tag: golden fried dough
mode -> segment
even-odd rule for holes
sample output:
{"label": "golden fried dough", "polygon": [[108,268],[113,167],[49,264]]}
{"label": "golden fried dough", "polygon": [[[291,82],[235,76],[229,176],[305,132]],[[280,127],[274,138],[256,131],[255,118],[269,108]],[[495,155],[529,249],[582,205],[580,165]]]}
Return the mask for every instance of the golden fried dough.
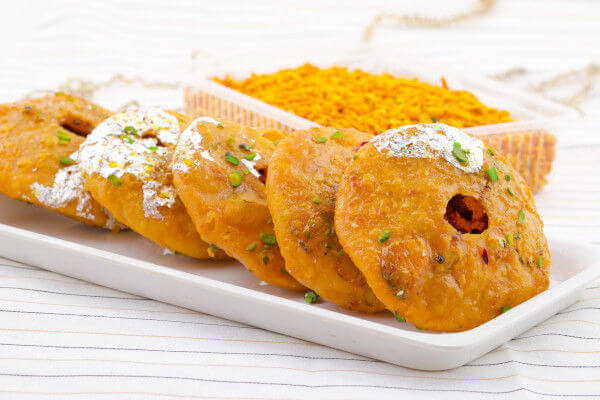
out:
{"label": "golden fried dough", "polygon": [[388,131],[372,139],[359,150],[357,159],[350,162],[340,182],[335,213],[335,227],[341,243],[355,264],[364,274],[370,287],[386,307],[420,328],[438,331],[459,331],[475,327],[495,317],[508,307],[515,306],[546,289],[549,283],[550,255],[530,189],[519,174],[494,150],[486,146],[479,140],[444,124],[410,126]]}
{"label": "golden fried dough", "polygon": [[201,240],[173,186],[171,168],[172,154],[181,131],[187,126],[188,120],[183,116],[174,112],[167,112],[157,108],[151,108],[124,112],[113,116],[101,123],[86,139],[80,147],[77,158],[83,172],[86,188],[98,202],[108,209],[118,220],[137,232],[162,246],[179,253],[198,258],[225,257],[223,252]]}
{"label": "golden fried dough", "polygon": [[283,139],[278,145],[269,162],[269,174],[267,182],[267,196],[276,235],[287,269],[294,278],[304,285],[312,289],[322,297],[346,309],[371,313],[381,311],[385,308],[369,288],[363,275],[354,265],[339,243],[334,228],[334,211],[338,184],[348,162],[355,153],[354,149],[372,136],[351,129],[315,128],[305,131],[298,131]]}
{"label": "golden fried dough", "polygon": [[257,130],[229,122],[220,122],[207,118],[199,118],[192,123],[181,136],[174,155],[173,168],[175,186],[198,231],[203,239],[215,244],[237,259],[261,280],[279,287],[296,290],[304,288],[286,272],[275,236],[266,200],[265,183],[268,161],[275,147],[275,141],[283,137],[279,132],[271,130]]}
{"label": "golden fried dough", "polygon": [[16,103],[0,105],[0,191],[11,197],[33,203],[58,212],[87,224],[115,230],[120,227],[102,206],[95,201],[84,188],[80,170],[71,156],[94,128],[112,113],[108,110],[77,97],[60,93],[46,97],[21,101]]}

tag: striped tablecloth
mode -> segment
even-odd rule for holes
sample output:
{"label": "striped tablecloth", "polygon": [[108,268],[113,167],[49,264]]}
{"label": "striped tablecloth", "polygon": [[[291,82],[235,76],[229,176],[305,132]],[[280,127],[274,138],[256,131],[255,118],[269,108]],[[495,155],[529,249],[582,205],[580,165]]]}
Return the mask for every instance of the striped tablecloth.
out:
{"label": "striped tablecloth", "polygon": [[[446,372],[421,372],[391,365],[79,281],[0,258],[0,398],[5,399],[144,399],[183,398],[238,399],[457,398],[527,399],[553,397],[579,397],[600,398],[600,282],[592,284],[582,293],[582,300],[514,340],[463,367]],[[268,42],[289,46],[327,38],[357,40],[370,17],[390,7],[389,2],[328,1],[277,2],[273,0],[203,2],[130,0],[90,2],[16,2],[4,5],[0,17],[0,101],[11,101],[36,88],[54,87],[70,75],[102,80],[115,72],[166,80],[179,80],[192,48],[231,49]],[[492,15],[441,31],[434,29],[385,28],[376,33],[376,41],[405,47],[435,61],[448,63],[479,74],[494,73],[519,64],[529,68],[530,74],[509,83],[520,87],[600,58],[600,3],[585,1],[562,2],[533,0],[500,2]],[[549,233],[571,237],[600,246],[600,120],[588,118],[555,126],[559,137],[556,163],[547,187],[535,198]],[[142,91],[137,87],[118,88],[100,93],[96,100],[112,108],[135,96],[144,102],[173,107],[181,106],[181,93],[174,91]],[[414,12],[425,6],[428,14],[467,6],[473,2],[463,1],[451,6],[446,2],[416,6],[404,3],[394,6]],[[581,108],[593,114],[600,102],[596,88]]]}

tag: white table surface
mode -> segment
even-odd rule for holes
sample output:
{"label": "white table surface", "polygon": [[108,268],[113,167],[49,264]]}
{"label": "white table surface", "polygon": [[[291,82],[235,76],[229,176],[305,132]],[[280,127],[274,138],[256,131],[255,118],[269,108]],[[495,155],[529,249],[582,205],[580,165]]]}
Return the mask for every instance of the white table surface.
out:
{"label": "white table surface", "polygon": [[[288,398],[295,399],[318,398],[493,398],[600,397],[600,281],[587,287],[580,302],[514,340],[460,369],[437,373],[416,371],[397,367],[265,331],[104,288],[0,258],[0,399],[182,398]],[[356,44],[371,17],[382,11],[417,12],[431,16],[467,8],[473,1],[442,2],[338,1],[329,0],[279,1],[116,1],[45,1],[1,2],[0,22],[0,102],[16,100],[33,89],[53,88],[71,76],[100,80],[118,72],[169,81],[180,80],[192,50],[230,52],[267,45],[302,46],[306,43],[333,41]],[[513,0],[500,2],[492,14],[451,28],[431,29],[388,27],[375,31],[375,44],[403,47],[439,63],[446,63],[476,74],[488,75],[521,65],[530,72],[506,83],[522,88],[558,73],[600,61],[600,1]],[[600,247],[600,120],[594,117],[600,105],[599,78],[582,108],[588,116],[556,125],[559,140],[556,162],[547,187],[535,197],[548,232],[576,238]],[[138,87],[116,87],[101,92],[94,100],[113,108],[135,97],[144,104],[180,107],[183,99],[179,90],[145,90]],[[574,85],[552,94],[567,94],[578,89]]]}

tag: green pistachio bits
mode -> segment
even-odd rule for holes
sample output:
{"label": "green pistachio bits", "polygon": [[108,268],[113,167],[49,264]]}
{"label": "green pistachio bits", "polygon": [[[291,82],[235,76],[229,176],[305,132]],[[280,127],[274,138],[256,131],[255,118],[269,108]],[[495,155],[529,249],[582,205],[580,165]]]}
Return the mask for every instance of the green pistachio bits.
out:
{"label": "green pistachio bits", "polygon": [[320,199],[319,199],[315,197],[316,198],[313,198],[312,202],[315,204],[319,204],[321,203]]}
{"label": "green pistachio bits", "polygon": [[542,258],[541,256],[537,256],[537,265],[538,267],[542,267],[543,263],[542,262]]}
{"label": "green pistachio bits", "polygon": [[159,146],[151,146],[147,148],[152,151],[157,151],[158,147]]}
{"label": "green pistachio bits", "polygon": [[253,161],[254,159],[257,155],[258,154],[254,152],[248,155],[244,156],[244,160],[245,159],[249,161]]}
{"label": "green pistachio bits", "polygon": [[60,131],[58,131],[57,136],[58,137],[60,141],[69,142],[70,142],[71,138],[67,133]]}
{"label": "green pistachio bits", "polygon": [[60,159],[60,163],[64,165],[72,165],[74,162],[74,160],[67,156]]}
{"label": "green pistachio bits", "polygon": [[242,183],[242,179],[243,175],[239,172],[238,171],[234,171],[228,175],[228,178],[230,183],[232,187],[238,187]]}
{"label": "green pistachio bits", "polygon": [[402,316],[396,311],[395,313],[394,311],[394,316],[397,321],[400,322],[406,322],[406,319]]}
{"label": "green pistachio bits", "polygon": [[255,242],[252,243],[245,249],[250,252],[256,249],[257,245],[257,243]]}
{"label": "green pistachio bits", "polygon": [[495,166],[489,167],[486,171],[489,177],[492,182],[497,182],[498,180],[497,170],[496,170]]}
{"label": "green pistachio bits", "polygon": [[331,138],[336,139],[342,139],[343,137],[341,132],[337,131],[335,131],[331,136]]}
{"label": "green pistachio bits", "polygon": [[308,304],[312,304],[317,302],[318,298],[318,296],[313,290],[306,292],[306,294],[304,296],[305,300]]}
{"label": "green pistachio bits", "polygon": [[515,195],[513,191],[509,188],[505,189],[507,190],[508,194],[512,197],[516,196]]}
{"label": "green pistachio bits", "polygon": [[495,155],[494,151],[490,148],[487,148],[488,153],[493,156]]}
{"label": "green pistachio bits", "polygon": [[501,312],[502,314],[510,310],[513,307],[508,306],[504,306],[501,308]]}
{"label": "green pistachio bits", "polygon": [[468,164],[468,159],[467,155],[470,151],[462,148],[460,143],[458,142],[454,142],[452,152],[454,156],[460,163],[465,165]]}
{"label": "green pistachio bits", "polygon": [[513,234],[507,234],[506,237],[506,241],[509,247],[514,245],[514,238]]}
{"label": "green pistachio bits", "polygon": [[274,245],[277,243],[276,238],[274,234],[264,233],[260,233],[260,238],[262,241],[264,243],[268,245]]}
{"label": "green pistachio bits", "polygon": [[235,165],[239,165],[239,159],[231,154],[232,153],[227,152],[225,158],[230,164]]}
{"label": "green pistachio bits", "polygon": [[132,126],[127,126],[124,128],[124,132],[127,134],[136,135],[137,133],[137,129]]}
{"label": "green pistachio bits", "polygon": [[381,243],[383,243],[388,240],[390,236],[390,231],[388,230],[386,230],[382,232],[378,238],[378,241]]}
{"label": "green pistachio bits", "polygon": [[113,174],[108,177],[109,182],[115,186],[119,186],[123,183],[121,179],[116,175]]}
{"label": "green pistachio bits", "polygon": [[321,136],[317,138],[317,142],[320,143],[326,143],[328,139],[322,136]]}
{"label": "green pistachio bits", "polygon": [[525,214],[523,210],[519,210],[518,215],[518,223],[519,225],[523,225],[524,224]]}

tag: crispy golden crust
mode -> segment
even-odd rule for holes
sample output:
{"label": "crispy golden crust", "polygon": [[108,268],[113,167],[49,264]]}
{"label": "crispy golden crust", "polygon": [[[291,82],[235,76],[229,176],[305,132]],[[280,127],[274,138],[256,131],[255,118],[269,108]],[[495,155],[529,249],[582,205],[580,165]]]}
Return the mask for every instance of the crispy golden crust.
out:
{"label": "crispy golden crust", "polygon": [[[140,141],[156,137],[156,132],[151,130],[143,132],[129,133],[122,139],[114,138],[119,149],[113,147],[108,151],[116,155],[118,150],[135,153],[132,157],[142,156],[140,163],[133,166],[137,160],[133,158],[123,163],[115,161],[110,158],[88,158],[88,153],[94,155],[100,142],[95,142],[96,149],[90,149],[91,143],[85,142],[81,152],[82,164],[88,163],[87,168],[84,172],[85,186],[97,201],[109,210],[115,218],[143,236],[172,251],[200,259],[217,258],[226,258],[225,253],[215,247],[209,248],[209,244],[201,239],[174,188],[171,167],[171,160],[175,144],[156,142],[154,150],[145,151],[143,147],[141,151],[128,145],[137,145]],[[105,176],[105,171],[97,167],[98,163],[103,163],[105,168],[113,164],[116,170],[121,168],[125,172],[118,179]],[[148,194],[147,184],[156,189],[158,198],[165,199],[165,203],[158,203],[150,214],[148,210],[148,202],[152,200],[152,193]],[[189,119],[178,113],[170,111],[167,113],[175,117],[181,131],[188,125]],[[121,135],[124,133],[116,130],[110,135]],[[99,141],[103,138],[92,138]]]}
{"label": "crispy golden crust", "polygon": [[[287,289],[302,290],[302,286],[288,274],[274,236],[270,213],[267,206],[264,182],[268,163],[275,146],[274,142],[282,138],[280,132],[251,129],[230,122],[204,121],[196,120],[181,137],[175,152],[173,165],[175,185],[200,235],[206,240],[217,245],[239,261],[260,279],[270,284]],[[243,157],[252,158],[252,154],[256,154],[252,160],[247,160]],[[228,154],[230,161],[225,160]]]}
{"label": "crispy golden crust", "polygon": [[[550,256],[531,192],[523,179],[501,156],[484,151],[483,166],[477,173],[466,173],[440,157],[428,158],[398,157],[378,150],[373,143],[368,143],[358,152],[358,159],[350,162],[340,183],[335,214],[335,225],[340,241],[377,296],[389,310],[397,312],[419,328],[440,331],[458,331],[472,328],[497,316],[505,306],[515,306],[548,288]],[[485,171],[494,165],[499,180],[493,182]],[[477,207],[466,213],[461,208],[474,206],[482,203],[487,222]],[[482,233],[462,233],[452,226],[451,221],[460,229],[476,231],[487,225]],[[473,221],[459,223],[461,213]],[[456,199],[448,206],[450,200],[457,194],[465,196]],[[524,214],[522,224],[518,221],[521,209]]]}
{"label": "crispy golden crust", "polygon": [[[79,187],[80,193],[64,201],[45,198],[43,193],[51,189],[59,172],[70,167],[60,161],[77,151],[85,136],[91,132],[98,124],[111,115],[110,111],[75,96],[59,93],[45,97],[26,100],[20,102],[0,105],[0,191],[11,197],[33,203],[58,212],[87,224],[102,227],[110,227],[111,218],[101,206],[91,198],[87,199],[82,186]],[[59,135],[66,139],[60,140]]]}
{"label": "crispy golden crust", "polygon": [[352,129],[314,128],[309,130],[296,132],[287,137],[279,143],[269,162],[269,176],[267,182],[267,197],[279,246],[286,261],[286,267],[294,278],[326,299],[346,309],[371,313],[381,311],[385,308],[367,285],[362,273],[355,267],[348,255],[343,252],[334,229],[334,211],[338,184],[348,162],[355,153],[353,149],[372,137]]}

